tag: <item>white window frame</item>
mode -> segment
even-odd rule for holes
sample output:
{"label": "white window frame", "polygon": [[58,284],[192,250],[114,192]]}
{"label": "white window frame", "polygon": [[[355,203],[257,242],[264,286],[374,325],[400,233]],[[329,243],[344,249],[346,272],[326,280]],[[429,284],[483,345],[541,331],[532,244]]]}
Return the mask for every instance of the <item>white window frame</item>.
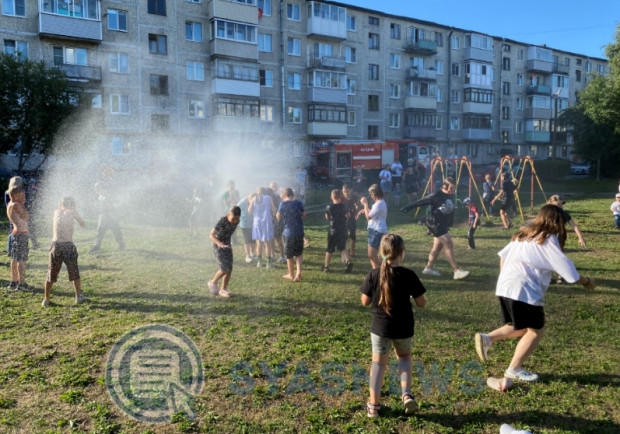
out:
{"label": "white window frame", "polygon": [[[108,21],[108,30],[126,32],[128,31],[127,11],[115,9],[107,9]],[[121,17],[124,17],[124,29],[121,23]],[[116,24],[116,27],[113,27],[112,24]],[[114,18],[115,22],[112,21]]]}
{"label": "white window frame", "polygon": [[[2,15],[9,16],[22,17],[26,17],[26,0],[3,0],[2,5]],[[9,3],[10,1],[11,11],[5,10],[4,6]],[[18,5],[23,10],[23,14],[18,14]]]}
{"label": "white window frame", "polygon": [[[191,119],[206,119],[206,105],[205,101],[197,100],[188,100],[188,117]],[[202,115],[198,114],[202,112]],[[194,113],[192,116],[192,112]]]}
{"label": "white window frame", "polygon": [[400,114],[398,113],[390,113],[389,116],[389,128],[400,128]]}
{"label": "white window frame", "polygon": [[263,52],[272,52],[273,50],[273,35],[268,33],[258,33],[258,51]]}
{"label": "white window frame", "polygon": [[454,104],[459,104],[461,101],[460,95],[460,91],[458,90],[452,90],[451,93],[451,103]]}
{"label": "white window frame", "polygon": [[287,118],[289,123],[296,124],[301,124],[302,122],[302,109],[299,107],[293,106],[289,106],[287,109]]}
{"label": "white window frame", "polygon": [[296,21],[301,21],[301,9],[299,4],[290,3],[286,3],[286,14],[287,20]]}
{"label": "white window frame", "polygon": [[[200,43],[203,42],[203,26],[201,22],[185,21],[185,38],[187,41]],[[188,35],[188,28],[190,32],[190,35]]]}
{"label": "white window frame", "polygon": [[459,50],[460,48],[460,38],[457,36],[453,35],[451,39],[451,48],[455,50]]}
{"label": "white window frame", "polygon": [[129,65],[129,54],[122,52],[109,52],[109,62],[108,64],[110,72],[120,74],[130,74]]}
{"label": "white window frame", "polygon": [[346,17],[346,30],[348,31],[355,32],[357,31],[356,24],[356,17],[352,15],[347,14]]}
{"label": "white window frame", "polygon": [[390,93],[390,99],[399,99],[400,97],[400,85],[398,84],[390,83],[390,89],[389,87]]}
{"label": "white window frame", "polygon": [[354,79],[347,78],[346,81],[346,91],[347,95],[356,95],[356,87],[357,81]]}
{"label": "white window frame", "polygon": [[301,90],[301,74],[296,72],[290,72],[292,73],[288,73],[287,77],[288,89],[293,90]]}
{"label": "white window frame", "polygon": [[[260,86],[265,87],[273,87],[274,81],[274,75],[273,70],[269,69],[263,69],[264,73],[264,84],[260,84]],[[259,84],[260,82],[260,71],[259,69]]]}
{"label": "white window frame", "polygon": [[9,55],[18,56],[23,59],[28,59],[28,42],[24,41],[13,40],[5,39],[4,42],[4,53]]}
{"label": "white window frame", "polygon": [[274,122],[274,107],[268,104],[261,104],[260,107],[260,118],[262,122]]}
{"label": "white window frame", "polygon": [[271,16],[272,12],[271,4],[271,0],[258,0],[257,3],[257,7],[262,10],[262,15],[267,16]]}
{"label": "white window frame", "polygon": [[451,116],[450,123],[450,130],[457,131],[455,130],[460,130],[460,120],[459,116]]}
{"label": "white window frame", "polygon": [[347,125],[350,126],[355,126],[356,124],[356,112],[353,110],[351,110],[347,112]]}
{"label": "white window frame", "polygon": [[353,64],[357,63],[356,54],[356,48],[352,47],[346,47],[344,48],[345,54],[345,62],[348,63]]}
{"label": "white window frame", "polygon": [[436,71],[436,74],[442,75],[444,72],[444,61],[442,60],[437,59],[436,61],[435,59],[435,63],[434,67]]}
{"label": "white window frame", "polygon": [[129,99],[129,95],[125,94],[110,94],[110,113],[116,115],[126,115],[130,114]]}
{"label": "white window frame", "polygon": [[293,56],[301,56],[301,40],[297,38],[290,38],[290,36],[287,40],[287,54]]}
{"label": "white window frame", "polygon": [[401,56],[398,54],[391,53],[390,56],[390,68],[393,69],[400,69],[401,67]]}
{"label": "white window frame", "polygon": [[212,31],[212,38],[230,40],[238,42],[253,44],[257,44],[257,26],[244,23],[239,23],[222,19],[216,18],[212,23],[211,27]]}
{"label": "white window frame", "polygon": [[186,76],[187,80],[194,81],[204,81],[205,79],[204,66],[204,62],[186,61]]}

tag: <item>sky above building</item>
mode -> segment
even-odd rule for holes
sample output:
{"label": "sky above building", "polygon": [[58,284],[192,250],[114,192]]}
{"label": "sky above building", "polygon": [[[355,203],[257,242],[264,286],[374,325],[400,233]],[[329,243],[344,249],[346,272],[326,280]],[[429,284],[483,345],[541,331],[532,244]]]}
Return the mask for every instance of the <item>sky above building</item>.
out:
{"label": "sky above building", "polygon": [[397,15],[430,21],[440,24],[484,33],[494,36],[504,37],[526,43],[540,45],[545,44],[551,48],[582,54],[593,57],[605,58],[604,47],[613,41],[615,33],[620,17],[620,0],[520,0],[516,1],[506,0],[441,0],[437,1],[425,0],[384,0],[380,2],[368,0],[339,0],[343,3]]}

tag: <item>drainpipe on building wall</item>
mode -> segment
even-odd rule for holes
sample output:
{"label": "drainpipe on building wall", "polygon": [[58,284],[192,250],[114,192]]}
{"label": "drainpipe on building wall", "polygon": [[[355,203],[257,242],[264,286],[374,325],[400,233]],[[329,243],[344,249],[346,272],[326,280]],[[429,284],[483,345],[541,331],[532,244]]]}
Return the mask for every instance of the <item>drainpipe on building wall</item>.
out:
{"label": "drainpipe on building wall", "polygon": [[497,124],[499,128],[499,147],[498,151],[500,160],[503,156],[501,150],[504,144],[502,134],[502,111],[503,89],[503,80],[502,82],[503,74],[503,53],[502,48],[504,44],[505,38],[502,38],[502,47],[500,47],[500,58],[499,73],[499,77],[498,84],[499,82],[498,100],[497,104],[492,103],[494,107],[498,107],[498,120]]}
{"label": "drainpipe on building wall", "polygon": [[283,20],[284,6],[283,0],[280,0],[279,5],[279,21],[280,43],[280,57],[279,61],[280,65],[281,99],[281,127],[283,131],[286,124],[286,106],[285,87],[284,54],[284,37]]}
{"label": "drainpipe on building wall", "polygon": [[[447,120],[446,118],[447,134],[446,136],[447,140],[447,147],[450,148],[451,114],[451,97],[452,69],[451,71],[452,63],[452,36],[454,31],[455,30],[451,29],[448,35],[448,64],[447,66],[449,70],[448,77],[448,93],[446,101],[447,105]],[[441,144],[439,147],[439,155],[445,154],[441,149]],[[447,148],[445,151],[447,152]]]}

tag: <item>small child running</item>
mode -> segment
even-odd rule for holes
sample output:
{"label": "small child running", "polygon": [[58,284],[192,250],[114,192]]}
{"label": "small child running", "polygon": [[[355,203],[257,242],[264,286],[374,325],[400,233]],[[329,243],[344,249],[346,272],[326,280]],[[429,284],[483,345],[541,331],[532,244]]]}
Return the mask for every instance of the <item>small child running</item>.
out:
{"label": "small child running", "polygon": [[398,360],[398,369],[405,413],[410,415],[418,408],[411,392],[411,377],[412,371],[411,350],[414,331],[414,318],[410,298],[412,298],[417,306],[422,308],[426,305],[425,288],[414,271],[401,266],[404,260],[405,248],[403,238],[396,234],[388,233],[381,238],[380,253],[382,260],[380,268],[373,269],[367,276],[360,288],[361,293],[361,302],[364,306],[372,305],[371,339],[372,349],[372,362],[370,372],[369,388],[370,398],[367,404],[367,417],[378,418],[380,407],[380,398],[384,374],[388,364],[390,347],[393,346]]}
{"label": "small child running", "polygon": [[75,294],[75,303],[78,304],[86,300],[82,292],[80,275],[78,265],[78,254],[77,249],[73,242],[74,221],[77,221],[81,227],[85,227],[85,222],[79,215],[75,207],[75,200],[71,197],[63,197],[59,207],[54,213],[53,220],[53,232],[52,243],[50,248],[48,270],[46,281],[44,285],[44,298],[41,306],[46,307],[50,305],[50,298],[53,285],[56,282],[63,263],[66,265],[69,278],[73,285]]}
{"label": "small child running", "polygon": [[8,190],[10,201],[7,206],[7,216],[13,228],[10,237],[9,255],[10,259],[11,280],[8,288],[16,291],[20,290],[29,292],[33,290],[25,281],[25,270],[29,252],[28,246],[30,213],[25,208],[26,199],[24,185],[15,184]]}
{"label": "small child running", "polygon": [[[212,295],[228,298],[232,295],[227,289],[232,272],[233,266],[233,250],[231,244],[231,238],[240,220],[241,212],[240,207],[235,205],[229,209],[226,216],[222,217],[211,231],[209,236],[213,244],[213,252],[219,266],[219,270],[215,274],[211,281],[208,282],[209,289]],[[223,284],[219,288],[218,283],[221,278]]]}
{"label": "small child running", "polygon": [[620,192],[615,194],[615,198],[616,200],[611,205],[610,209],[613,213],[615,229],[620,229]]}
{"label": "small child running", "polygon": [[327,206],[325,214],[325,219],[329,221],[329,229],[327,241],[327,247],[323,269],[325,273],[329,272],[329,267],[333,253],[337,250],[341,253],[342,260],[345,264],[345,272],[348,273],[352,272],[353,264],[350,259],[349,253],[346,248],[347,232],[347,218],[349,211],[347,204],[345,203],[343,194],[341,190],[335,189],[331,193],[331,198],[332,204]]}
{"label": "small child running", "polygon": [[468,209],[468,217],[469,223],[467,235],[468,245],[468,250],[475,249],[475,242],[474,235],[476,230],[479,226],[480,220],[480,215],[475,204],[473,202],[470,197],[466,197],[463,201],[463,205]]}

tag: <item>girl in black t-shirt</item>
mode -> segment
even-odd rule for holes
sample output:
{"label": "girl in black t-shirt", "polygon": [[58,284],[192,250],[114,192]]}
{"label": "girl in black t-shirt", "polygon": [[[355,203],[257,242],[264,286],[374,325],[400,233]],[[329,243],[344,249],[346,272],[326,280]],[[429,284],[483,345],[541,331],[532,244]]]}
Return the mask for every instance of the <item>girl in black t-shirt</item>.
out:
{"label": "girl in black t-shirt", "polygon": [[380,267],[372,270],[367,276],[360,288],[362,305],[372,305],[371,339],[372,347],[372,360],[369,384],[370,396],[367,406],[367,415],[372,418],[377,417],[380,406],[380,398],[384,373],[388,364],[390,347],[393,346],[398,360],[398,367],[405,413],[409,414],[416,410],[417,405],[411,393],[411,375],[412,371],[411,348],[414,331],[414,320],[410,298],[413,298],[416,305],[423,308],[426,304],[425,289],[415,272],[401,266],[405,252],[403,239],[398,234],[388,233],[382,237],[379,251],[382,262]]}

